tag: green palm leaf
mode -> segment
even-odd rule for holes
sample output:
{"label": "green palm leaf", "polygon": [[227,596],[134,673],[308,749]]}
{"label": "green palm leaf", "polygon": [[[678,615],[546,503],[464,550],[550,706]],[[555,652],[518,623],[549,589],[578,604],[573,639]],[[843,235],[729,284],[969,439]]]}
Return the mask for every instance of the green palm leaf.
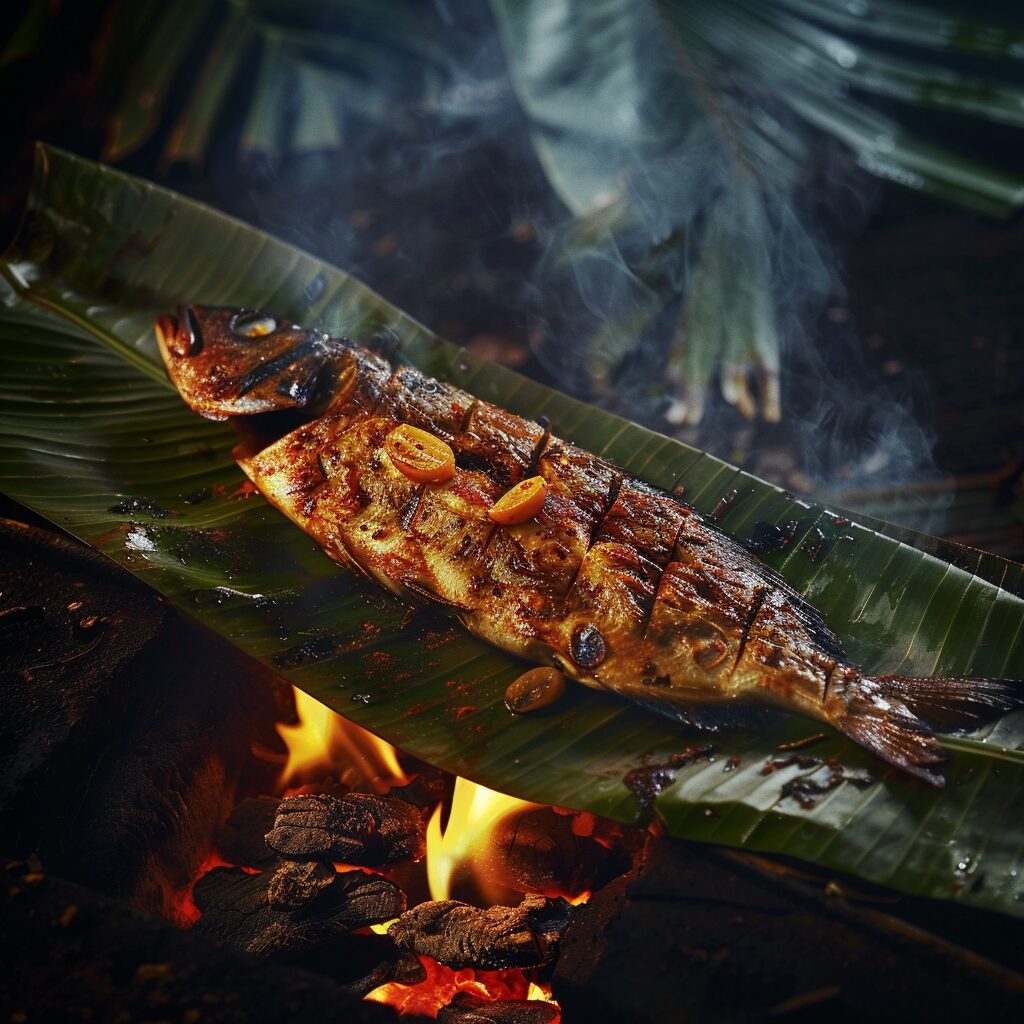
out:
{"label": "green palm leaf", "polygon": [[[1020,31],[898,3],[850,5],[789,0],[569,0],[556,6],[541,0],[492,0],[514,86],[538,157],[554,190],[574,215],[599,224],[615,211],[602,262],[595,261],[585,231],[555,239],[556,265],[570,264],[584,280],[608,262],[621,261],[617,285],[590,286],[583,304],[591,311],[598,291],[597,325],[586,363],[596,387],[604,390],[637,349],[639,339],[663,339],[669,377],[676,386],[676,422],[698,423],[716,379],[725,400],[748,417],[780,418],[777,368],[807,328],[797,310],[811,322],[823,300],[814,277],[827,276],[834,261],[805,196],[813,192],[827,205],[829,153],[840,147],[845,159],[878,177],[997,215],[1007,215],[1024,204],[1024,179],[1018,172],[991,164],[943,138],[918,133],[919,108],[928,107],[1000,123],[1008,133],[1024,124],[1024,94],[1019,81]],[[651,265],[671,237],[678,258],[669,273],[651,277]],[[674,301],[680,312],[670,338],[660,314]],[[993,58],[963,68],[954,51]]]}
{"label": "green palm leaf", "polygon": [[[104,156],[111,161],[123,159],[148,142],[168,115],[175,119],[163,148],[163,163],[203,164],[217,135],[241,127],[241,152],[276,161],[280,156],[342,149],[341,121],[352,112],[380,121],[394,116],[395,99],[405,91],[429,107],[441,69],[452,58],[437,41],[437,24],[428,5],[402,0],[384,5],[355,0],[301,0],[287,3],[276,0],[137,0],[115,8],[103,40],[101,73],[116,98]],[[183,83],[188,98],[178,110],[168,100],[173,85]]]}
{"label": "green palm leaf", "polygon": [[[406,360],[523,415],[550,415],[557,431],[663,487],[685,486],[688,499],[706,513],[732,488],[744,496],[723,518],[723,527],[746,538],[757,521],[801,520],[801,531],[850,534],[815,563],[799,542],[769,560],[822,610],[858,662],[875,671],[958,672],[1024,677],[1024,582],[1019,565],[902,533],[905,544],[861,522],[839,526],[830,514],[692,449],[474,358],[435,337],[351,277],[228,217],[144,182],[42,147],[28,213],[15,247],[2,265],[0,334],[0,487],[126,566],[208,626],[337,710],[417,756],[522,798],[589,810],[635,824],[657,817],[673,835],[792,855],[911,892],[1020,913],[1024,888],[1020,825],[1024,808],[1024,717],[1015,714],[972,736],[949,737],[948,787],[939,791],[900,776],[832,734],[808,752],[876,779],[862,787],[843,781],[806,808],[790,796],[792,779],[825,782],[833,767],[791,764],[763,773],[780,746],[818,731],[805,721],[779,715],[758,728],[709,735],[689,732],[612,697],[580,690],[549,713],[515,720],[503,709],[503,692],[522,666],[449,625],[430,619],[403,624],[404,612],[329,561],[312,541],[248,490],[230,455],[234,428],[194,417],[168,385],[155,355],[150,317],[180,301],[251,305],[360,336],[385,328],[397,334]],[[716,753],[669,765],[663,790],[645,807],[630,784],[636,772],[710,740]]]}

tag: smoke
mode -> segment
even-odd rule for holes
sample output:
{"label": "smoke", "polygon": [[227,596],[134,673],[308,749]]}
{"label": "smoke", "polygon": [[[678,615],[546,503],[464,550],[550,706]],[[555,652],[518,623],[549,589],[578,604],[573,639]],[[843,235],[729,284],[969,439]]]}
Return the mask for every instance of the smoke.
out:
{"label": "smoke", "polygon": [[[377,84],[388,105],[384,117],[339,105],[340,150],[249,162],[245,190],[225,205],[352,272],[441,333],[470,345],[498,338],[486,351],[532,359],[526,368],[560,387],[655,426],[777,482],[834,501],[936,477],[924,377],[904,372],[896,389],[858,335],[844,286],[844,256],[877,205],[878,186],[840,145],[814,133],[751,81],[688,63],[687,51],[645,4],[623,5],[621,23],[588,24],[592,4],[546,4],[495,2],[497,22],[483,3],[438,0],[421,8],[433,58],[429,67],[388,65]],[[899,510],[910,525],[936,530],[940,510],[930,501]],[[219,191],[235,189],[238,162],[224,148]]]}
{"label": "smoke", "polygon": [[[642,10],[630,32],[618,32],[618,47],[607,40],[609,95],[594,87],[611,131],[574,135],[574,109],[559,122],[552,106],[551,38],[536,44],[549,64],[531,80],[529,36],[515,20],[504,28],[513,49],[526,109],[545,122],[533,128],[539,151],[562,172],[549,175],[576,216],[548,225],[533,298],[547,338],[538,353],[555,379],[597,401],[674,432],[695,445],[784,484],[833,502],[851,501],[923,529],[941,529],[945,499],[907,496],[907,483],[937,479],[926,380],[911,368],[894,387],[871,357],[852,320],[844,283],[844,256],[875,210],[880,187],[841,145],[811,129],[753,82],[714,59],[702,64],[673,35],[672,26],[644,17]],[[586,79],[597,75],[587,43],[597,25],[563,27],[565,53],[586,49]],[[603,173],[572,181],[590,148]],[[575,99],[568,59],[553,87]],[[638,60],[634,77],[624,83],[616,62]],[[884,494],[898,487],[904,491],[899,506],[885,503]],[[575,16],[586,18],[584,5],[574,5]]]}

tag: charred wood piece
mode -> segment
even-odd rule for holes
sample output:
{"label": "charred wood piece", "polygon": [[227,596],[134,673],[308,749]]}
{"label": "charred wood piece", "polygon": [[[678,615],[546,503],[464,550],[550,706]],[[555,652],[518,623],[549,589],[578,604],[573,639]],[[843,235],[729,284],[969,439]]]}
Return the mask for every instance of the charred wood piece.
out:
{"label": "charred wood piece", "polygon": [[353,995],[363,995],[384,984],[416,985],[427,978],[427,971],[415,955],[399,952],[387,935],[345,933],[326,944],[311,950],[302,950],[283,960],[307,971],[327,977]]}
{"label": "charred wood piece", "polygon": [[[639,841],[628,828],[602,822],[598,824],[592,816],[561,814],[550,808],[533,808],[505,816],[492,830],[479,870],[490,881],[526,892],[539,892],[550,895],[596,889],[629,869],[631,861],[627,843],[639,848]],[[594,835],[595,829],[608,833],[609,842],[603,843]],[[589,829],[589,834],[581,834],[581,827]]]}
{"label": "charred wood piece", "polygon": [[425,853],[424,816],[417,808],[399,799],[368,794],[354,793],[343,797],[323,795],[306,795],[287,798],[280,804],[273,828],[266,836],[267,844],[283,858],[299,860],[321,860],[366,866],[377,866],[418,859]]}
{"label": "charred wood piece", "polygon": [[[396,1024],[398,1018],[389,1007],[359,1000],[367,981],[353,980],[371,959],[399,961],[391,942],[382,936],[345,935],[347,948],[334,958],[333,969],[327,977],[288,963],[258,960],[244,952],[159,917],[134,913],[124,904],[42,871],[37,864],[11,863],[0,857],[0,947],[7,951],[6,969],[0,972],[0,1001],[4,1021],[56,1022],[115,1021],[201,1021],[205,1024],[278,1024],[283,1021],[311,1024]],[[361,962],[351,969],[356,942],[370,944],[358,947]],[[351,980],[338,982],[339,969]]]}
{"label": "charred wood piece", "polygon": [[390,980],[398,984],[409,986],[413,986],[421,983],[427,979],[427,970],[417,955],[408,951],[399,951],[393,974]]}
{"label": "charred wood piece", "polygon": [[[365,994],[373,989],[389,982],[406,986],[414,986],[426,980],[428,973],[419,958],[412,954],[396,950],[393,944],[384,936],[372,936],[373,940],[382,946],[387,945],[390,955],[382,959],[374,975],[367,975],[357,983],[349,982],[345,984],[346,989],[354,994]],[[352,936],[352,938],[361,940],[365,943],[369,936]]]}
{"label": "charred wood piece", "polygon": [[391,880],[357,871],[340,873],[298,912],[289,912],[270,905],[268,894],[272,879],[268,874],[250,875],[238,869],[216,868],[200,878],[193,891],[193,897],[202,914],[194,929],[258,956],[279,958],[302,950],[315,949],[352,930],[392,919],[405,909],[405,896]]}
{"label": "charred wood piece", "polygon": [[265,834],[273,827],[280,801],[279,797],[261,796],[241,801],[218,831],[215,841],[217,852],[229,863],[262,870],[271,869],[278,863],[278,856],[266,843]]}
{"label": "charred wood piece", "polygon": [[389,929],[388,933],[400,949],[428,956],[453,969],[471,968],[484,970],[527,969],[550,963],[557,955],[557,941],[572,919],[573,907],[561,897],[552,899],[530,894],[516,907],[497,906],[481,909],[453,900],[426,902],[403,914]]}
{"label": "charred wood piece", "polygon": [[[701,1024],[708,1021],[852,1021],[961,1020],[983,1005],[987,1024],[1019,1022],[1024,1001],[1024,976],[885,914],[827,894],[820,879],[812,882],[783,864],[717,848],[662,838],[652,839],[630,873],[595,892],[563,936],[551,986],[566,1019],[631,1024]],[[1022,950],[1020,921],[985,919],[986,932],[1002,930],[1004,948]],[[946,903],[941,912],[944,919],[965,909]]]}
{"label": "charred wood piece", "polygon": [[273,743],[281,682],[219,638],[181,618],[152,590],[97,552],[49,532],[0,518],[0,607],[3,642],[0,649],[0,833],[8,853],[23,857],[37,852],[52,871],[151,913],[166,913],[168,894],[184,889],[208,854],[210,841],[238,787],[259,787],[275,773],[252,755],[253,745]]}
{"label": "charred wood piece", "polygon": [[316,898],[322,890],[333,883],[336,873],[332,864],[322,861],[284,861],[270,880],[267,891],[268,904],[272,907],[283,910],[299,910]]}
{"label": "charred wood piece", "polygon": [[462,991],[450,1003],[439,1010],[437,1018],[438,1024],[552,1024],[559,1016],[559,1007],[555,1004],[538,1000],[503,1000],[489,1001]]}

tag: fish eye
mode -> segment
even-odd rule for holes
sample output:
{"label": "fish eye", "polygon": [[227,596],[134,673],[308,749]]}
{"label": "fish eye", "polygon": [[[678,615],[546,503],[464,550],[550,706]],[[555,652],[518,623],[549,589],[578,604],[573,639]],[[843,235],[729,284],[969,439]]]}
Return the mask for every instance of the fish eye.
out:
{"label": "fish eye", "polygon": [[244,311],[234,315],[229,323],[230,330],[238,337],[251,340],[265,337],[277,331],[278,323],[273,316],[257,311]]}

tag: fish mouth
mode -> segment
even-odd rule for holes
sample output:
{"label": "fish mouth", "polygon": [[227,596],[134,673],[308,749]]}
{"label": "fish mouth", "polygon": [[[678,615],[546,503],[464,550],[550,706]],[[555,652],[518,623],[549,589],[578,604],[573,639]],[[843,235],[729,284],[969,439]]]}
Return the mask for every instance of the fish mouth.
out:
{"label": "fish mouth", "polygon": [[170,356],[181,358],[196,355],[202,347],[202,341],[196,320],[187,306],[179,306],[177,317],[166,314],[157,315],[154,322],[154,330],[161,353],[166,357]]}
{"label": "fish mouth", "polygon": [[172,316],[165,314],[160,314],[155,318],[154,325],[154,331],[161,350],[167,349],[168,342],[174,339],[177,332],[177,320]]}

